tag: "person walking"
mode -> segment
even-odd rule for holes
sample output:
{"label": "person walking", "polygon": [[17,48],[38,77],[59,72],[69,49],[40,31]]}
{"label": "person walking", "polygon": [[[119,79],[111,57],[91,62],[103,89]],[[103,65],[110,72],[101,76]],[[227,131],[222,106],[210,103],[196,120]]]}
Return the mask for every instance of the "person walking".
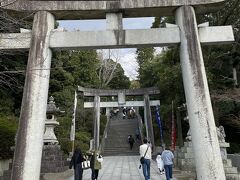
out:
{"label": "person walking", "polygon": [[135,132],[135,135],[137,140],[141,140],[140,137],[140,131],[138,127]]}
{"label": "person walking", "polygon": [[98,178],[99,171],[101,168],[101,164],[103,160],[102,156],[101,156],[99,151],[98,151],[90,150],[92,151],[88,151],[87,154],[89,157],[90,155],[90,167],[92,171],[91,180],[97,180]]}
{"label": "person walking", "polygon": [[172,169],[174,156],[172,152],[171,150],[170,152],[170,147],[168,146],[167,145],[165,149],[162,153],[162,158],[164,165],[165,172],[166,176],[166,179],[168,180],[172,179]]}
{"label": "person walking", "polygon": [[156,158],[157,165],[161,175],[164,174],[164,164],[161,156],[161,152],[160,154],[159,152]]}
{"label": "person walking", "polygon": [[133,148],[133,146],[135,142],[134,137],[133,139],[132,135],[130,135],[128,136],[128,140],[130,147],[131,151]]}
{"label": "person walking", "polygon": [[79,147],[77,147],[74,152],[70,162],[69,168],[72,169],[73,166],[74,168],[74,180],[82,180],[83,173],[82,164],[82,163],[84,160],[82,153]]}
{"label": "person walking", "polygon": [[127,110],[126,107],[123,107],[122,111],[123,119],[125,119],[127,114]]}
{"label": "person walking", "polygon": [[145,178],[145,180],[150,180],[150,166],[151,162],[150,161],[152,157],[151,147],[149,145],[147,139],[144,139],[143,142],[144,144],[140,146],[139,150],[141,159],[142,159],[144,160],[140,162],[142,163],[143,174]]}

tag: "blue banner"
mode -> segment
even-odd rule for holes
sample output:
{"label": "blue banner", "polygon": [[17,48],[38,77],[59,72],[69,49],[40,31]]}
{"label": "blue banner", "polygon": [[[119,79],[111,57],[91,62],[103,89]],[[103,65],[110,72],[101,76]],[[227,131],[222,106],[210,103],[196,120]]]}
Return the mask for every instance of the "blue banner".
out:
{"label": "blue banner", "polygon": [[160,116],[160,106],[156,106],[156,113],[155,118],[158,125],[160,131],[160,135],[161,145],[163,145],[163,131],[162,124]]}

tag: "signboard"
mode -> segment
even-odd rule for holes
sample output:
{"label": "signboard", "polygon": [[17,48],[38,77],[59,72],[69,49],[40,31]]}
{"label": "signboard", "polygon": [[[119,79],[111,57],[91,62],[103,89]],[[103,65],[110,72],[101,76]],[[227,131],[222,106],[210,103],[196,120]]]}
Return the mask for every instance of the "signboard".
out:
{"label": "signboard", "polygon": [[125,104],[126,103],[125,98],[125,93],[123,92],[119,92],[118,95],[118,104],[121,105]]}

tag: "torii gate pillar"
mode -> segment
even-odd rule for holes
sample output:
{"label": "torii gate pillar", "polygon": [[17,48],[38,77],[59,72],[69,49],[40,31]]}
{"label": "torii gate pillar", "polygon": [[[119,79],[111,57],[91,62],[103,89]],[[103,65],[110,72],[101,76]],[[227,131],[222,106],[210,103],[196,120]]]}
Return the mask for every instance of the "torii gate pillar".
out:
{"label": "torii gate pillar", "polygon": [[16,146],[13,163],[12,174],[11,180],[38,180],[40,175],[41,159],[43,143],[43,138],[46,114],[47,106],[48,93],[49,81],[51,62],[51,58],[52,54],[49,45],[49,38],[51,30],[54,29],[55,20],[52,14],[48,12],[44,11],[40,11],[35,14],[33,24],[31,46],[30,46],[28,62],[26,74],[25,83],[20,116],[18,129]]}
{"label": "torii gate pillar", "polygon": [[95,151],[99,149],[99,144],[100,128],[100,96],[95,96],[94,99],[94,147],[93,147]]}
{"label": "torii gate pillar", "polygon": [[176,21],[180,29],[180,36],[181,40],[180,51],[180,55],[182,70],[184,86],[190,125],[191,131],[194,154],[196,166],[197,176],[197,180],[226,180],[221,157],[219,145],[217,137],[216,129],[210,97],[206,74],[204,65],[202,52],[199,37],[198,29],[196,20],[194,8],[190,6],[183,6],[178,8],[176,12]]}
{"label": "torii gate pillar", "polygon": [[153,151],[155,151],[154,133],[153,130],[152,118],[151,113],[150,101],[149,96],[150,95],[146,94],[144,96],[144,118],[145,122],[146,130],[147,139],[150,140],[150,141],[152,145]]}

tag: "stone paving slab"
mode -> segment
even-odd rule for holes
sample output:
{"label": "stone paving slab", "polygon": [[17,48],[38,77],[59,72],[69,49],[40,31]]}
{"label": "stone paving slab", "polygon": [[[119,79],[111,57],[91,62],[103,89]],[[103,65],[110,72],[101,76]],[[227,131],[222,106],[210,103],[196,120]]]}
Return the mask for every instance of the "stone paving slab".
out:
{"label": "stone paving slab", "polygon": [[[104,160],[102,164],[102,168],[99,172],[99,176],[98,180],[144,180],[142,169],[139,169],[139,164],[140,166],[139,160],[139,156],[110,156],[108,157],[104,157]],[[158,170],[157,165],[155,161],[151,161],[151,180],[166,180],[165,175],[160,175],[160,174]],[[83,176],[83,180],[91,180],[91,171],[89,168],[88,170],[84,170]],[[74,177],[72,177],[67,180],[74,180]],[[173,180],[177,180],[174,177]]]}

